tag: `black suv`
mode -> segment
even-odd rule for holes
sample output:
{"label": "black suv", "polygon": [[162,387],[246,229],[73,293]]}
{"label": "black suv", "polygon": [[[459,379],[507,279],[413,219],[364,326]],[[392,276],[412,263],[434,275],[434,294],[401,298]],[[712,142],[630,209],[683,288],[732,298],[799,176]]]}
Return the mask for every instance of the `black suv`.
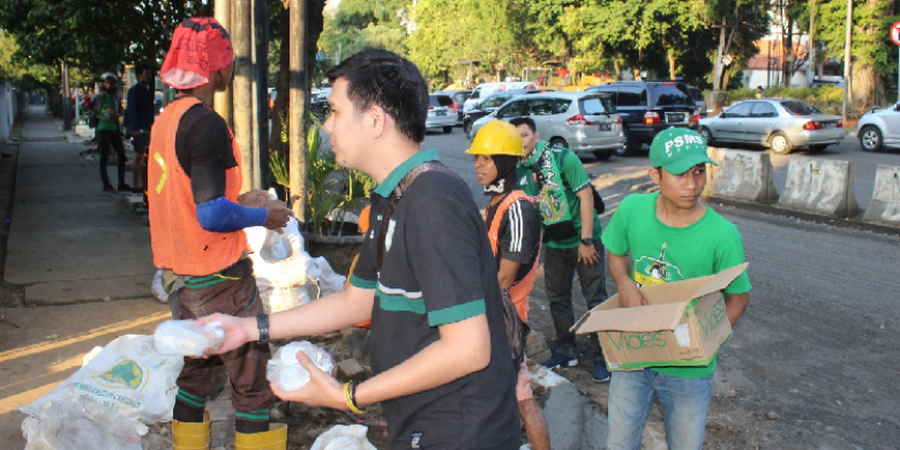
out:
{"label": "black suv", "polygon": [[499,91],[492,94],[486,98],[477,106],[469,110],[463,117],[463,128],[465,133],[468,138],[472,139],[475,135],[472,131],[472,126],[475,121],[489,114],[501,106],[507,101],[522,95],[540,93],[544,91],[537,89],[510,89],[512,90]]}
{"label": "black suv", "polygon": [[631,154],[642,148],[643,143],[649,144],[658,132],[673,126],[697,129],[699,116],[688,86],[682,83],[673,81],[621,81],[587,88],[586,91],[597,92],[607,92],[613,94],[613,101],[622,120],[625,144],[615,152],[620,156]]}

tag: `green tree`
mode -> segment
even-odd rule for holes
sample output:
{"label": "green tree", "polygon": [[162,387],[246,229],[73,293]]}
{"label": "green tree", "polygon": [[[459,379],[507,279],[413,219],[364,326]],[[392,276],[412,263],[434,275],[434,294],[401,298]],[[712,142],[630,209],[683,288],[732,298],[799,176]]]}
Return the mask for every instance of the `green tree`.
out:
{"label": "green tree", "polygon": [[341,51],[342,55],[349,55],[357,52],[367,46],[381,47],[402,55],[407,55],[406,40],[408,35],[406,26],[409,20],[409,10],[411,2],[404,0],[342,0],[333,17],[326,18],[325,25],[320,41],[320,47],[331,52]]}
{"label": "green tree", "polygon": [[[897,48],[890,40],[889,33],[891,25],[899,20],[896,1],[892,0],[858,0],[853,2],[852,21],[851,53],[850,108],[855,116],[876,105],[885,105],[891,103],[896,96],[897,74]],[[824,43],[826,55],[844,61],[845,33],[847,0],[842,0],[820,1],[817,11],[816,26],[817,40]]]}
{"label": "green tree", "polygon": [[413,31],[408,38],[409,57],[426,76],[447,79],[453,74],[461,61],[478,60],[483,71],[490,72],[495,63],[503,63],[512,73],[521,64],[522,48],[516,40],[520,30],[514,21],[516,0],[497,0],[490,2],[475,0],[420,0],[412,10],[410,27]]}
{"label": "green tree", "polygon": [[719,90],[728,85],[727,75],[728,71],[723,59],[727,55],[731,54],[733,59],[729,67],[733,72],[741,69],[756,51],[753,43],[765,34],[768,24],[767,14],[770,4],[764,0],[708,0],[706,4],[707,8],[706,14],[708,27],[716,29],[718,35],[715,39],[718,46],[712,57],[714,67],[712,81],[713,90]]}
{"label": "green tree", "polygon": [[185,18],[197,14],[212,14],[210,0],[189,0],[160,2],[136,0],[4,0],[0,5],[0,27],[16,37],[19,46],[17,57],[34,63],[55,66],[64,60],[69,66],[98,74],[105,71],[121,71],[123,65],[136,62],[159,63],[167,50],[174,27]]}

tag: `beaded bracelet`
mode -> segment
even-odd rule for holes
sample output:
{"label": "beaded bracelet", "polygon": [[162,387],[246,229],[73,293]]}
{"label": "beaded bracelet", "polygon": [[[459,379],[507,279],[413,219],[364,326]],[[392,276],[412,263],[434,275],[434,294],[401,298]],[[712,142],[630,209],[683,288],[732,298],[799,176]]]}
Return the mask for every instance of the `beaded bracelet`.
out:
{"label": "beaded bracelet", "polygon": [[355,398],[355,391],[357,382],[353,381],[348,381],[344,386],[344,392],[345,400],[350,410],[351,411],[356,414],[363,414],[366,412],[359,408],[356,403]]}

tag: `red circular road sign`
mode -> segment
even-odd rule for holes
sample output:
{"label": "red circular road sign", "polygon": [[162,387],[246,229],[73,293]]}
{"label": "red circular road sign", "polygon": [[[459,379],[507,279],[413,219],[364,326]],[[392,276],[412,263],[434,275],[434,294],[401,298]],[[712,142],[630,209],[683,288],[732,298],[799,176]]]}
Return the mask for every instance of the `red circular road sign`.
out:
{"label": "red circular road sign", "polygon": [[894,44],[900,46],[900,22],[898,22],[892,25],[890,32],[891,40],[892,40]]}

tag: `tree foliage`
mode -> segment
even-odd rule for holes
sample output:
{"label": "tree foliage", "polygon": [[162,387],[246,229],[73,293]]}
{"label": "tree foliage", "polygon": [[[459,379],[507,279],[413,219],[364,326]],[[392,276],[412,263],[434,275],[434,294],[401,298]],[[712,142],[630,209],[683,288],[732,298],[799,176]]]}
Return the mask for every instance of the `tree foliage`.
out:
{"label": "tree foliage", "polygon": [[327,21],[320,40],[320,46],[330,52],[340,51],[345,55],[353,54],[367,46],[378,46],[402,55],[407,53],[406,45],[407,31],[406,27],[409,23],[409,2],[402,0],[343,0],[334,16]]}
{"label": "tree foliage", "polygon": [[139,63],[159,63],[167,50],[174,27],[185,18],[195,14],[212,14],[211,0],[152,1],[148,0],[4,0],[0,5],[0,28],[14,36],[18,45],[16,58],[36,64],[54,67],[64,60],[71,68],[97,74],[106,71],[121,72],[123,64]]}
{"label": "tree foliage", "polygon": [[[873,106],[889,104],[897,98],[897,90],[898,63],[896,46],[891,42],[889,32],[891,25],[900,20],[895,0],[854,0],[853,4],[852,17],[851,56],[851,107],[857,114]],[[823,43],[826,55],[844,62],[845,32],[847,0],[818,0],[819,6],[816,20],[817,40]]]}
{"label": "tree foliage", "polygon": [[523,52],[516,39],[519,33],[518,24],[514,21],[516,0],[496,0],[491,2],[479,0],[420,0],[412,10],[412,31],[407,41],[410,59],[428,76],[446,78],[458,76],[460,61],[476,61],[481,64],[483,72],[490,72],[495,63],[500,63],[512,68],[512,63],[520,60]]}

